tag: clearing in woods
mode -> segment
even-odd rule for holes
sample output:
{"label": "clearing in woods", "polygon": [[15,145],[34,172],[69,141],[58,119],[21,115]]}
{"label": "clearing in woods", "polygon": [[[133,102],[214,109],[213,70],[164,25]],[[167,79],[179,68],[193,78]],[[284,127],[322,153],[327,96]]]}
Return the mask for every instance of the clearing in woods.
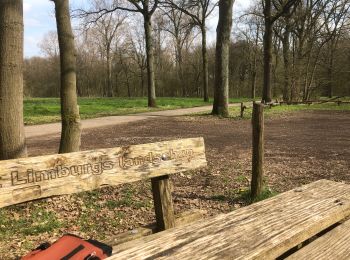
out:
{"label": "clearing in woods", "polygon": [[[207,210],[207,215],[214,215],[223,212],[228,212],[247,204],[246,194],[251,172],[251,120],[218,119],[210,116],[162,117],[131,123],[86,130],[82,137],[82,150],[116,147],[133,144],[150,143],[160,141],[203,136],[206,144],[206,151],[209,167],[190,174],[178,174],[171,177],[174,183],[174,200],[176,214],[191,209]],[[75,195],[50,198],[44,203],[37,201],[0,210],[0,259],[8,259],[26,252],[44,241],[53,241],[67,232],[103,240],[108,237],[154,221],[151,190],[148,182],[115,187],[109,187],[96,191]],[[321,179],[350,182],[350,111],[301,111],[278,114],[268,112],[266,123],[266,148],[265,181],[268,188],[265,192],[266,197],[301,185]],[[28,145],[30,156],[56,153],[59,141],[59,134],[29,138]]]}

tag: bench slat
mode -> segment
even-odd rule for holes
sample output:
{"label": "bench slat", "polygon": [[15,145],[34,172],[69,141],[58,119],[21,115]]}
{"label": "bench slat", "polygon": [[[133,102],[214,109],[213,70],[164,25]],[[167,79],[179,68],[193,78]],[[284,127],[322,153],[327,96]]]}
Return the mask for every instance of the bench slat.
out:
{"label": "bench slat", "polygon": [[187,226],[166,231],[116,247],[114,255],[108,259],[161,259],[166,258],[177,259],[273,259],[280,256],[292,248],[350,215],[350,185],[322,180],[282,194],[268,200],[260,202],[225,215],[221,215]]}
{"label": "bench slat", "polygon": [[312,259],[323,260],[346,260],[350,259],[350,221],[346,221],[346,222],[342,224],[326,234],[319,238],[314,241],[291,256],[286,259],[290,260],[308,260]]}
{"label": "bench slat", "polygon": [[96,189],[104,185],[117,185],[186,171],[206,166],[204,142],[203,138],[194,138],[148,144],[81,152],[58,155],[53,155],[19,159],[14,160],[0,161],[0,208],[18,203],[51,196],[68,194]]}

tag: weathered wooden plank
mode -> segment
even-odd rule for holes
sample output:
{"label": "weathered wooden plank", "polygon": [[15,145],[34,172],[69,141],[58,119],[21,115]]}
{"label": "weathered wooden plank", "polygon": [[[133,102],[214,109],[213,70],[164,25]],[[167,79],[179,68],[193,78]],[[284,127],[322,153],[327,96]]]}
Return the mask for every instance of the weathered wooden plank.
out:
{"label": "weathered wooden plank", "polygon": [[157,232],[162,231],[175,227],[175,220],[173,203],[170,184],[169,175],[157,177],[151,179],[152,185],[152,190],[155,210],[157,226]]}
{"label": "weathered wooden plank", "polygon": [[253,103],[252,127],[252,148],[253,146],[252,153],[252,169],[251,192],[251,196],[253,200],[260,196],[263,190],[263,178],[264,172],[263,174],[264,158],[264,104]]}
{"label": "weathered wooden plank", "polygon": [[322,260],[346,260],[350,259],[350,221],[346,221],[346,222],[337,227],[314,241],[291,256],[286,259],[290,260],[309,260],[313,259]]}
{"label": "weathered wooden plank", "polygon": [[[147,226],[136,228],[127,232],[114,236],[104,241],[103,242],[109,245],[114,245],[114,247],[118,246],[119,249],[127,242],[135,240],[152,234],[157,232],[157,223],[153,223]],[[192,210],[181,213],[175,216],[175,226],[178,227],[185,225],[204,218],[204,216],[207,212],[203,210]]]}
{"label": "weathered wooden plank", "polygon": [[58,155],[54,155],[3,161],[0,161],[0,208],[6,206],[35,199],[58,195],[68,194],[95,189],[105,185],[117,185],[160,176],[177,173],[206,166],[204,142],[203,138],[194,138],[156,143],[90,151]]}
{"label": "weathered wooden plank", "polygon": [[350,185],[322,180],[282,194],[268,200],[257,203],[230,213],[191,224],[181,228],[176,228],[122,245],[128,250],[118,251],[118,246],[114,255],[108,259],[162,259],[166,258],[177,259],[275,259],[294,247],[350,215]]}

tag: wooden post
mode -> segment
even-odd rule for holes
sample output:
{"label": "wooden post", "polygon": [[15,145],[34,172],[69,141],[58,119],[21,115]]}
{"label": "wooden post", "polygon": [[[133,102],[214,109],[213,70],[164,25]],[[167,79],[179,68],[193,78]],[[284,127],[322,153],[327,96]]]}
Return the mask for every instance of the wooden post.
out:
{"label": "wooden post", "polygon": [[263,104],[254,103],[253,106],[252,129],[253,129],[253,142],[252,165],[252,171],[251,192],[251,196],[253,200],[257,198],[262,193],[263,187],[263,175],[264,153],[264,108]]}
{"label": "wooden post", "polygon": [[243,118],[244,118],[244,112],[246,108],[246,107],[242,101],[241,104],[241,110],[240,117]]}
{"label": "wooden post", "polygon": [[151,179],[152,184],[152,188],[154,203],[156,217],[157,227],[157,232],[161,231],[175,227],[175,220],[173,204],[169,176],[168,175],[164,176],[158,177]]}

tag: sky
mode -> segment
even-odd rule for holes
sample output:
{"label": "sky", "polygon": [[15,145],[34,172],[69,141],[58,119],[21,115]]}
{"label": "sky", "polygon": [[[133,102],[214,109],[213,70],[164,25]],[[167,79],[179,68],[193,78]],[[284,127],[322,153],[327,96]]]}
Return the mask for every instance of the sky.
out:
{"label": "sky", "polygon": [[[51,31],[55,31],[56,27],[54,13],[54,3],[49,0],[24,0],[24,23],[25,27],[24,32],[24,53],[25,57],[42,56],[42,54],[38,45],[42,40],[45,34]],[[209,30],[208,34],[210,38],[215,38],[215,30],[217,22],[217,11],[210,20],[208,24]],[[234,6],[235,15],[237,14],[242,10],[249,6],[251,0],[236,0]],[[83,0],[70,0],[71,8],[82,6]]]}

